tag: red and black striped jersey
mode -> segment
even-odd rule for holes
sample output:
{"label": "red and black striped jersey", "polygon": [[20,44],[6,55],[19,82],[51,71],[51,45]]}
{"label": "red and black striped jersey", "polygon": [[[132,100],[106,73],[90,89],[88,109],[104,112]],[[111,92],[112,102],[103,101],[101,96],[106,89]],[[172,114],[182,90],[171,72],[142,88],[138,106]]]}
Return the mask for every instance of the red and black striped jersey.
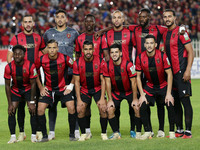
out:
{"label": "red and black striped jersey", "polygon": [[35,66],[36,65],[30,62],[30,61],[25,59],[24,62],[24,64],[19,66],[20,65],[16,65],[14,60],[8,64],[6,65],[4,74],[4,78],[9,80],[12,79],[11,93],[13,91],[15,91],[15,93],[22,92],[22,93],[27,91],[31,89],[31,87],[30,80],[36,78],[37,76],[37,72]]}
{"label": "red and black striped jersey", "polygon": [[114,65],[113,61],[111,58],[108,62],[104,63],[103,69],[103,73],[104,77],[109,77],[111,79],[112,91],[118,95],[119,95],[123,94],[128,95],[132,93],[131,83],[130,78],[135,77],[136,77],[136,74],[135,69],[132,63],[132,62],[125,60],[127,59],[122,59],[122,61],[120,65]]}
{"label": "red and black striped jersey", "polygon": [[169,30],[164,33],[163,38],[165,49],[167,55],[172,66],[173,75],[174,74],[175,74],[181,70],[185,70],[187,66],[187,60],[188,54],[184,46],[185,45],[191,42],[191,38],[190,40],[188,33],[186,31],[184,35],[179,35],[179,26],[178,26],[173,29],[174,30]]}
{"label": "red and black striped jersey", "polygon": [[82,56],[74,62],[73,69],[73,74],[79,76],[80,76],[81,93],[92,94],[101,90],[101,83],[100,76],[102,73],[102,63],[101,65],[102,60],[101,58],[97,56],[92,56],[94,57],[92,61],[90,62],[85,61],[84,56]]}
{"label": "red and black striped jersey", "polygon": [[25,59],[26,59],[32,62],[33,63],[35,63],[36,60],[39,56],[39,51],[44,49],[45,48],[45,44],[44,40],[39,34],[33,33],[31,35],[27,35],[23,32],[20,32],[20,33],[14,36],[13,37],[11,40],[10,44],[9,51],[12,51],[13,46],[17,45],[18,44],[19,44],[25,47],[26,48]]}
{"label": "red and black striped jersey", "polygon": [[145,37],[150,34],[150,35],[154,35],[155,39],[156,37],[157,49],[159,49],[160,42],[162,38],[163,33],[166,31],[167,31],[167,27],[158,25],[151,25],[147,28],[141,28],[143,27],[139,25],[137,26],[133,25],[133,27],[131,26],[129,26],[129,28],[132,32],[133,31],[135,39],[134,38],[136,45],[136,56],[137,56],[142,53],[142,52],[146,50],[146,48],[144,46],[145,41]]}
{"label": "red and black striped jersey", "polygon": [[57,57],[57,59],[53,60],[49,59],[49,58],[48,54],[46,54],[37,59],[36,64],[36,68],[39,72],[40,67],[42,66],[45,76],[45,80],[44,85],[49,89],[47,90],[54,91],[64,91],[64,89],[65,85],[69,84],[68,77],[68,67],[72,68],[73,66],[73,60],[68,56],[58,52]]}
{"label": "red and black striped jersey", "polygon": [[88,34],[84,33],[80,35],[79,35],[76,40],[75,43],[75,49],[76,53],[81,54],[83,57],[82,47],[83,49],[83,44],[85,40],[92,41],[94,45],[94,51],[93,55],[96,55],[102,58],[103,58],[103,50],[107,50],[107,47],[102,47],[105,46],[106,40],[106,39],[101,37],[96,40],[95,39],[94,34]]}
{"label": "red and black striped jersey", "polygon": [[106,38],[106,42],[105,44],[107,45],[103,45],[104,48],[108,48],[115,43],[116,43],[122,46],[122,54],[124,59],[128,60],[132,60],[132,54],[133,46],[135,46],[134,40],[134,36],[133,32],[126,28],[124,28],[120,31],[114,31],[114,29],[112,29],[106,32],[103,36],[103,38]]}
{"label": "red and black striped jersey", "polygon": [[162,52],[159,50],[155,50],[155,55],[152,57],[148,57],[146,51],[141,53],[138,57],[137,55],[136,66],[136,71],[143,71],[145,76],[147,79],[147,85],[152,88],[154,88],[154,86],[157,88],[162,88],[166,86],[167,84],[166,78],[165,75],[165,69],[169,69],[171,66],[167,56],[164,52]]}

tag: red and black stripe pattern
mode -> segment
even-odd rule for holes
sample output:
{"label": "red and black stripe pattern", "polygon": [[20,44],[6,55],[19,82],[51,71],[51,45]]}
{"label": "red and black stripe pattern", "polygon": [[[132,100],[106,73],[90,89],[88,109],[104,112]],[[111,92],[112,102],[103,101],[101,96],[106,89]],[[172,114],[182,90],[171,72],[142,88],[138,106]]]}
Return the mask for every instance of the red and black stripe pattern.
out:
{"label": "red and black stripe pattern", "polygon": [[16,65],[14,61],[14,59],[12,62],[6,65],[4,74],[4,78],[9,80],[12,79],[12,82],[11,91],[15,91],[15,93],[22,93],[27,91],[31,89],[30,79],[33,79],[37,77],[37,72],[34,64],[27,60],[24,60],[24,64],[20,66]]}
{"label": "red and black stripe pattern", "polygon": [[102,59],[97,56],[94,56],[93,60],[91,62],[87,62],[84,60],[84,56],[82,56],[74,62],[73,69],[73,74],[77,76],[81,76],[80,77],[81,93],[92,94],[96,93],[97,92],[101,89],[101,83],[100,76],[102,73],[102,65],[101,63]]}
{"label": "red and black stripe pattern", "polygon": [[178,26],[172,30],[168,30],[168,31],[164,33],[163,38],[165,49],[167,55],[169,59],[172,66],[173,75],[174,74],[175,74],[181,70],[185,70],[187,65],[187,60],[188,54],[184,46],[185,45],[191,42],[191,38],[190,40],[188,33],[186,31],[184,35],[179,35],[179,26]]}
{"label": "red and black stripe pattern", "polygon": [[167,83],[165,73],[165,69],[169,69],[171,66],[167,57],[165,53],[161,52],[160,50],[156,50],[155,53],[156,54],[152,57],[148,57],[146,51],[141,53],[137,58],[136,61],[136,70],[139,71],[143,71],[145,76],[147,79],[147,85],[152,88],[159,88],[161,89],[167,85]]}
{"label": "red and black stripe pattern", "polygon": [[69,83],[67,79],[68,77],[68,72],[67,74],[68,68],[68,67],[72,68],[73,66],[73,60],[68,56],[58,52],[58,56],[57,59],[53,60],[49,59],[48,54],[46,54],[37,59],[36,66],[37,70],[39,71],[41,65],[44,71],[45,76],[45,80],[44,85],[49,89],[47,90],[54,91],[64,91],[64,86],[68,84]]}
{"label": "red and black stripe pattern", "polygon": [[39,51],[44,49],[45,47],[45,43],[43,38],[38,34],[34,33],[30,35],[27,35],[23,32],[20,33],[16,35],[11,39],[10,46],[10,51],[12,51],[12,47],[18,44],[19,44],[25,47],[26,48],[25,59],[26,59],[32,62],[33,63],[35,63],[36,60],[39,56]]}
{"label": "red and black stripe pattern", "polygon": [[118,95],[128,95],[132,93],[131,83],[129,78],[136,77],[135,69],[134,68],[133,64],[129,61],[122,59],[122,63],[119,65],[118,66],[113,64],[113,60],[111,60],[108,62],[104,63],[103,73],[104,77],[109,77],[111,79],[112,91],[113,92]]}

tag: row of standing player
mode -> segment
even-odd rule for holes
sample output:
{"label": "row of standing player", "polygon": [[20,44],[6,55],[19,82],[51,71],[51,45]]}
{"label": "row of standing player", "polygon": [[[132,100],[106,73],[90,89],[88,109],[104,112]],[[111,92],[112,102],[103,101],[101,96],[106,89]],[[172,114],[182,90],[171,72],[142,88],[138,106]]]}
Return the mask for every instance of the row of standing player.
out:
{"label": "row of standing player", "polygon": [[[140,33],[140,36],[136,36],[137,46],[136,44],[137,52],[142,49],[141,48],[143,44],[138,44],[143,41],[144,37],[144,35],[149,34],[147,33],[152,32],[152,34],[156,34],[158,46],[159,44],[160,38],[160,34],[162,35],[161,29],[166,30],[164,31],[168,30],[164,27],[157,26],[153,26],[149,25],[150,14],[149,11],[150,10],[142,9],[139,15],[140,26],[136,26],[129,27],[130,29],[134,27],[134,32],[129,33],[130,31],[125,28],[121,27],[124,19],[122,13],[113,13],[112,20],[112,21],[114,25],[114,29],[111,29],[109,33],[108,31],[105,35],[107,37],[107,42],[109,45],[109,41],[108,39],[113,40],[117,42],[120,42],[120,38],[125,38],[131,34],[135,34],[139,35]],[[65,12],[60,12],[58,11],[55,18],[57,30],[55,29],[50,29],[46,34],[46,39],[49,35],[50,38],[60,38],[60,40],[58,40],[59,44],[59,50],[63,48],[68,44],[72,47],[71,43],[73,43],[74,42],[64,41],[62,40],[67,40],[71,39],[71,41],[75,40],[74,36],[72,35],[78,36],[76,32],[72,31],[75,31],[68,27],[66,29],[66,16]],[[93,37],[94,31],[94,27],[95,21],[92,15],[88,15],[85,19],[86,30],[86,34],[83,34],[78,37],[80,37],[85,38],[90,40],[95,38]],[[12,39],[16,39],[11,41],[11,44],[12,45],[16,44],[16,42],[17,41],[22,42],[27,42],[27,39],[30,43],[31,39],[30,37],[29,39],[26,33],[23,38],[22,36],[20,41],[18,38],[20,37],[15,37]],[[27,32],[29,33],[28,31],[32,31],[30,24],[27,26]],[[26,44],[27,48],[33,48],[30,44]],[[122,40],[121,39],[122,44],[126,45],[127,43]],[[94,41],[94,45],[98,47],[99,45],[93,40]],[[9,52],[8,54],[8,61],[10,60],[9,58],[11,58]],[[106,57],[106,49],[102,49],[104,50],[104,54]],[[24,34],[26,31],[26,25],[24,25],[25,31],[24,29]],[[39,38],[35,38],[37,42],[41,39]],[[85,40],[81,39],[79,45]],[[180,124],[180,130],[178,129],[180,131],[182,130],[181,123]],[[71,33],[65,30],[71,30],[72,32],[73,33]],[[191,65],[191,61],[187,64]],[[173,34],[173,39],[176,34]],[[32,55],[28,55],[33,57],[33,52]],[[22,40],[25,38],[27,38],[26,40]],[[34,53],[37,55],[37,52]],[[161,28],[159,31],[159,27]],[[119,31],[121,32],[117,32],[117,30]],[[121,33],[123,30],[123,34]],[[44,34],[44,38],[45,40],[45,36]],[[32,38],[32,42],[34,41]],[[12,42],[14,41],[15,41],[13,44]],[[126,48],[129,46],[125,46]],[[78,55],[78,51],[77,49],[77,53]],[[50,126],[50,130],[51,132],[51,128]],[[55,135],[53,135],[54,139]],[[131,127],[133,127],[132,124]],[[62,34],[63,36],[60,35]]]}

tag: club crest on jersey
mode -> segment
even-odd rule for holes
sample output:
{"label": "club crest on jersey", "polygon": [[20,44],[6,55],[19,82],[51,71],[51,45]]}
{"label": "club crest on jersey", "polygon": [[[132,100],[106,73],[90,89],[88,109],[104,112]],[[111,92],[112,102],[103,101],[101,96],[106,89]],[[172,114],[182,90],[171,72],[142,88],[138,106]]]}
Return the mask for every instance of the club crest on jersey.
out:
{"label": "club crest on jersey", "polygon": [[175,32],[172,37],[174,38],[175,36]]}
{"label": "club crest on jersey", "polygon": [[23,42],[23,39],[21,39],[21,42]]}
{"label": "club crest on jersey", "polygon": [[108,37],[111,38],[111,35]]}
{"label": "club crest on jersey", "polygon": [[67,37],[70,38],[71,36],[70,32],[69,34],[68,32]]}
{"label": "club crest on jersey", "polygon": [[98,69],[98,65],[96,63],[95,65],[95,69]]}
{"label": "club crest on jersey", "polygon": [[152,33],[154,30],[155,29],[151,29]]}
{"label": "club crest on jersey", "polygon": [[38,38],[35,38],[35,41],[38,42]]}
{"label": "club crest on jersey", "polygon": [[147,62],[143,61],[144,64]]}
{"label": "club crest on jersey", "polygon": [[124,38],[128,37],[127,36],[126,32],[124,35]]}
{"label": "club crest on jersey", "polygon": [[59,64],[59,67],[62,68],[62,64]]}
{"label": "club crest on jersey", "polygon": [[160,59],[158,57],[157,59],[157,63],[159,64],[160,63]]}
{"label": "club crest on jersey", "polygon": [[123,73],[124,72],[124,68],[121,68],[121,72]]}
{"label": "club crest on jersey", "polygon": [[26,73],[26,69],[23,69],[23,72]]}

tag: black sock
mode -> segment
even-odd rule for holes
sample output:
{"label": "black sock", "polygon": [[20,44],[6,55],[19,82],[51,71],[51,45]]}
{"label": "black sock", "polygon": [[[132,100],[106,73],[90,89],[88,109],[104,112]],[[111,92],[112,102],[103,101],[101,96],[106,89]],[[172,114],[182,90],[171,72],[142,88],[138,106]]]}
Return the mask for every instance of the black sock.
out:
{"label": "black sock", "polygon": [[78,121],[81,131],[82,134],[84,134],[86,133],[85,129],[86,129],[85,125],[86,127],[86,118],[84,117],[82,118],[78,118]]}
{"label": "black sock", "polygon": [[26,102],[24,101],[20,102],[19,102],[17,114],[17,119],[20,132],[24,132],[24,127],[25,113],[25,108]]}
{"label": "black sock", "polygon": [[182,103],[184,108],[185,122],[186,130],[187,130],[191,131],[193,116],[193,111],[192,106],[190,100],[190,98],[188,97],[183,97],[182,99],[181,97],[181,101]]}
{"label": "black sock", "polygon": [[101,133],[106,133],[107,128],[108,118],[104,118],[100,117],[101,131],[102,129]]}
{"label": "black sock", "polygon": [[159,124],[159,130],[165,131],[164,130],[164,126],[165,112],[164,103],[160,103],[158,102],[156,103],[157,105],[157,112]]}
{"label": "black sock", "polygon": [[149,115],[148,110],[149,106],[144,102],[143,102],[140,108],[140,112],[142,123],[143,123],[145,132],[150,132],[151,130],[151,128],[149,122],[150,122],[149,119]]}
{"label": "black sock", "polygon": [[48,110],[50,111],[48,112],[49,118],[49,131],[55,131],[55,127],[57,115],[57,105],[58,101],[55,101],[52,108]]}
{"label": "black sock", "polygon": [[46,120],[45,113],[44,115],[38,116],[38,118],[42,132],[43,136],[43,138],[48,138],[46,126]]}
{"label": "black sock", "polygon": [[149,124],[150,131],[152,132],[151,118],[151,110],[149,105],[147,105],[147,111]]}
{"label": "black sock", "polygon": [[135,117],[135,121],[136,127],[137,132],[141,132],[142,125],[141,118]]}
{"label": "black sock", "polygon": [[174,92],[174,104],[175,115],[175,119],[177,130],[182,130],[183,128],[183,112],[181,104],[179,98],[177,94],[175,94],[177,92]]}
{"label": "black sock", "polygon": [[11,135],[14,134],[15,134],[15,130],[16,124],[15,114],[13,115],[8,117],[8,123]]}
{"label": "black sock", "polygon": [[136,127],[135,120],[135,113],[132,107],[131,108],[131,103],[129,106],[129,111],[130,121],[130,125],[131,129],[129,130],[134,131],[135,131],[135,125]]}
{"label": "black sock", "polygon": [[86,128],[90,128],[91,115],[87,116],[85,116],[86,120]]}
{"label": "black sock", "polygon": [[37,126],[37,116],[35,115],[32,116],[30,113],[31,117],[30,115],[30,120],[32,132],[32,134],[36,134]]}
{"label": "black sock", "polygon": [[116,122],[119,128],[120,128],[120,107],[117,107],[115,111],[115,115],[116,119],[117,122]]}
{"label": "black sock", "polygon": [[117,121],[116,117],[112,117],[114,118],[108,119],[109,121],[109,123],[114,133],[115,132],[119,132],[119,128],[117,124]]}
{"label": "black sock", "polygon": [[174,128],[175,124],[175,113],[173,105],[170,103],[169,107],[167,104],[168,115],[169,125],[169,131],[172,131],[173,133],[175,126]]}
{"label": "black sock", "polygon": [[76,122],[76,114],[75,113],[73,114],[68,114],[68,119],[70,131],[70,135],[74,134]]}

